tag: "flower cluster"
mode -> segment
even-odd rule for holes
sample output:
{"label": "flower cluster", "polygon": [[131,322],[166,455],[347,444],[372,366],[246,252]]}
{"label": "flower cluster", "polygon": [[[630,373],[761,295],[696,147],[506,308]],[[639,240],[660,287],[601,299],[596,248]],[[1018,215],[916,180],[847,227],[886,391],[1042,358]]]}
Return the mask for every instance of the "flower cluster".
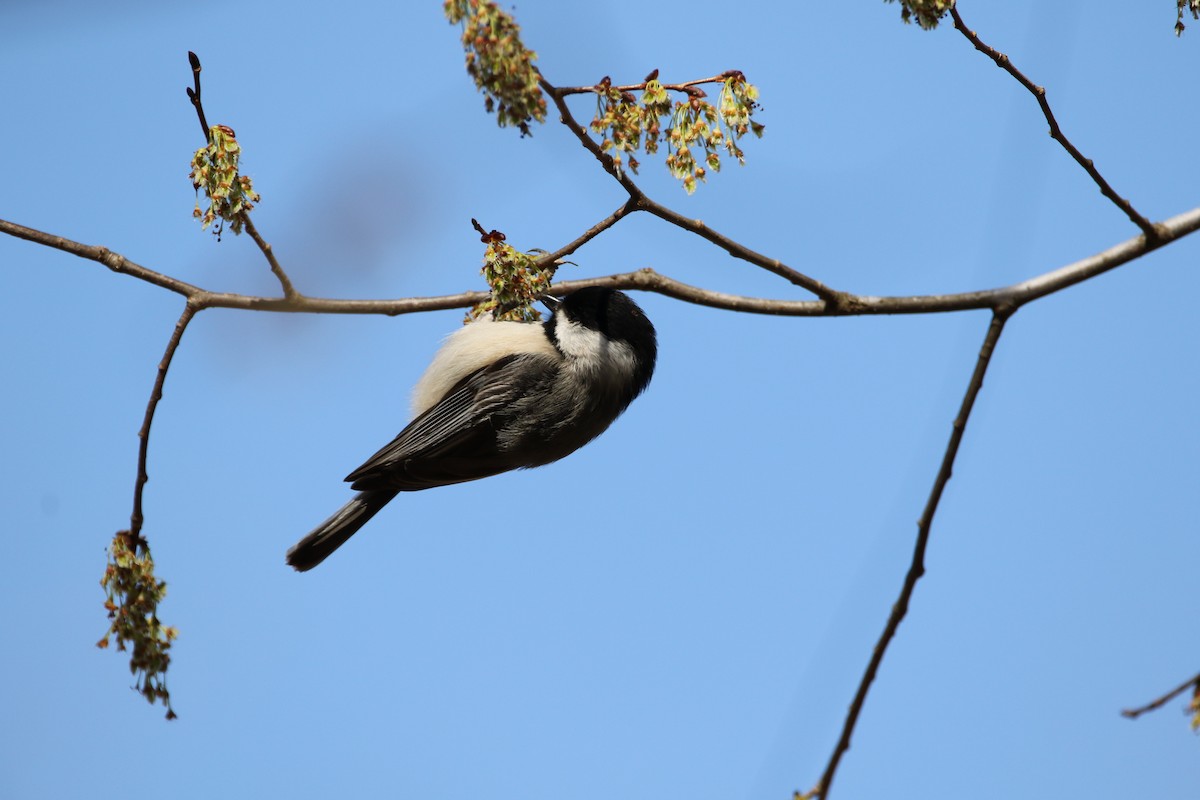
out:
{"label": "flower cluster", "polygon": [[[601,150],[610,154],[617,170],[624,168],[623,153],[628,154],[628,168],[636,174],[640,164],[632,154],[643,148],[647,155],[656,154],[660,141],[665,141],[668,151],[665,162],[672,175],[681,181],[689,194],[695,191],[698,180],[706,180],[707,170],[719,171],[721,148],[744,165],[744,153],[736,142],[749,131],[760,137],[765,127],[751,118],[757,107],[758,90],[748,82],[740,71],[732,70],[721,75],[722,87],[717,106],[708,101],[705,93],[693,84],[675,87],[664,86],[653,72],[639,88],[642,92],[640,102],[629,90],[614,87],[607,76],[594,89],[598,97],[597,112],[589,127],[602,137]],[[686,99],[671,103],[669,89],[686,93]],[[702,164],[697,161],[693,148],[702,150]]]}
{"label": "flower cluster", "polygon": [[[197,200],[193,216],[201,220],[204,230],[215,221],[220,220],[214,232],[219,237],[226,221],[235,234],[240,234],[244,225],[242,214],[250,211],[261,198],[254,190],[249,176],[239,174],[238,167],[241,151],[233,130],[225,125],[211,126],[208,144],[195,152],[191,163],[192,169],[189,175],[197,194]],[[202,211],[199,199],[201,188],[209,202],[209,209]]]}
{"label": "flower cluster", "polygon": [[557,267],[557,263],[546,263],[532,254],[520,251],[506,243],[504,234],[498,231],[484,232],[481,238],[486,245],[482,273],[490,288],[490,297],[472,308],[467,314],[467,322],[489,315],[496,320],[539,321],[542,315],[532,304],[549,289]]}
{"label": "flower cluster", "polygon": [[170,661],[169,648],[178,635],[177,628],[161,624],[157,616],[158,606],[166,596],[166,583],[158,580],[154,573],[154,563],[145,540],[136,543],[130,531],[124,530],[116,534],[108,550],[109,559],[101,584],[106,593],[105,609],[111,622],[109,629],[96,646],[107,648],[111,638],[115,638],[118,650],[123,651],[131,644],[130,670],[135,676],[137,689],[151,704],[159,700],[167,709],[167,720],[175,718],[166,684],[166,674]]}
{"label": "flower cluster", "polygon": [[[908,24],[915,18],[920,27],[926,30],[930,30],[936,28],[940,20],[955,4],[956,0],[899,0],[902,6],[902,21]],[[896,2],[896,0],[885,0],[885,2]]]}
{"label": "flower cluster", "polygon": [[516,125],[524,136],[530,134],[529,124],[531,120],[544,121],[547,105],[539,84],[539,74],[533,63],[537,57],[536,52],[526,49],[520,38],[520,28],[511,17],[490,0],[445,0],[444,11],[450,22],[462,24],[462,42],[466,55],[466,67],[478,89],[485,94],[485,107],[489,113],[495,110],[499,126]]}

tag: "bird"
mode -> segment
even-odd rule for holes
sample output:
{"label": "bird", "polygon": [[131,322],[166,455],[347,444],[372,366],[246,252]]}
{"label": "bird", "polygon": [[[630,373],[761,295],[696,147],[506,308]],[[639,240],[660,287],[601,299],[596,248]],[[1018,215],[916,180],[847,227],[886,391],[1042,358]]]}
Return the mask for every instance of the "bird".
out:
{"label": "bird", "polygon": [[657,363],[657,331],[639,306],[622,291],[606,287],[586,287],[560,298],[548,297],[543,300],[552,313],[545,322],[496,321],[488,316],[467,324],[447,337],[412,391],[413,418],[396,437],[345,478],[357,495],[288,550],[286,562],[298,571],[309,571],[327,558],[399,494],[472,481],[510,471],[542,466],[563,458],[602,434],[648,386]]}

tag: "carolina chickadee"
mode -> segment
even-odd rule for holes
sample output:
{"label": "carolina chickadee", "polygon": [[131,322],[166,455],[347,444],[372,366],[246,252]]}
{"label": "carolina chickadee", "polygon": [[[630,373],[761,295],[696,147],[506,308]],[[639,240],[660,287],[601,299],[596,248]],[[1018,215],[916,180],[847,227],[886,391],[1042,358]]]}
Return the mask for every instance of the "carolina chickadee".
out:
{"label": "carolina chickadee", "polygon": [[479,320],[463,327],[448,337],[413,390],[414,419],[391,442],[345,478],[359,494],[289,550],[286,561],[299,572],[313,568],[342,545],[397,494],[475,480],[515,469],[541,466],[563,458],[601,434],[648,385],[656,363],[656,331],[639,307],[621,291],[596,287],[578,290],[561,301],[547,300],[553,316],[543,324]]}

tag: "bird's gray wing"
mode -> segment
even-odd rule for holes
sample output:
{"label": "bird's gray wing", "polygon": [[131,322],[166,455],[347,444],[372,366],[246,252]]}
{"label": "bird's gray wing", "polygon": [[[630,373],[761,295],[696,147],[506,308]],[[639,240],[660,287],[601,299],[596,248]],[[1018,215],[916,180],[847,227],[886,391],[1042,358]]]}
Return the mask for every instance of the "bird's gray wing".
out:
{"label": "bird's gray wing", "polygon": [[412,491],[478,479],[523,466],[498,447],[497,431],[511,414],[513,403],[530,392],[552,372],[553,358],[539,354],[521,354],[507,357],[466,376],[439,401],[415,419],[391,441],[346,478],[355,490],[393,490]]}

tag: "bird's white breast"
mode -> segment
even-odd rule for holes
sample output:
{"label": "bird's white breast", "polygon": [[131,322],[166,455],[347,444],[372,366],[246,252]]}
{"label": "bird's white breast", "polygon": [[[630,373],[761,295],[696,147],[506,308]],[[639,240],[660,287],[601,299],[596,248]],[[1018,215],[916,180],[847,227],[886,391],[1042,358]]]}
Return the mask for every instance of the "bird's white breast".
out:
{"label": "bird's white breast", "polygon": [[413,390],[411,402],[414,416],[419,415],[441,400],[450,389],[464,377],[506,356],[519,353],[540,353],[557,358],[561,357],[547,337],[541,324],[506,321],[498,322],[485,317],[461,328],[447,337]]}

